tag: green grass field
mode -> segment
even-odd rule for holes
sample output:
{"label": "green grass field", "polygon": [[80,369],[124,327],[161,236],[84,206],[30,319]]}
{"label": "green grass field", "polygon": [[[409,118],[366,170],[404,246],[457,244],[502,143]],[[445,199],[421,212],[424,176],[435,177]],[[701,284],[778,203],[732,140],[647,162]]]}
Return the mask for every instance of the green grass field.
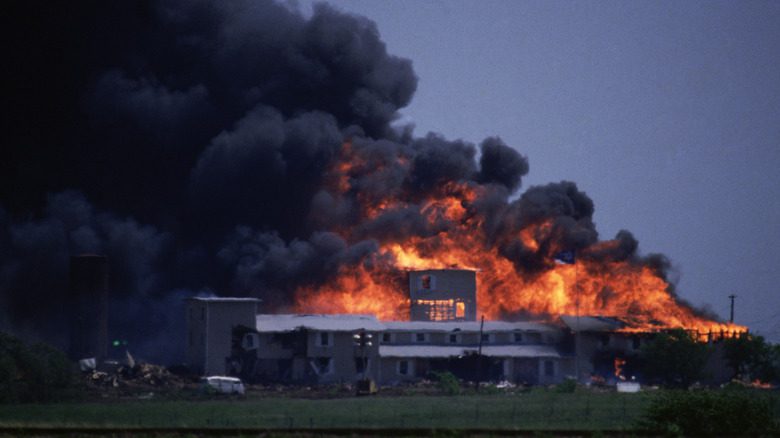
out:
{"label": "green grass field", "polygon": [[631,428],[634,421],[641,413],[649,400],[649,394],[583,393],[564,394],[541,390],[516,394],[443,396],[411,396],[320,399],[256,398],[191,401],[135,400],[88,403],[17,405],[0,405],[0,427],[180,427],[197,428],[406,428],[563,430],[619,430]]}
{"label": "green grass field", "polygon": [[[83,427],[120,428],[191,428],[197,430],[212,428],[290,429],[317,429],[340,428],[353,429],[380,428],[546,430],[606,430],[617,431],[631,429],[655,393],[623,394],[604,392],[579,391],[575,393],[563,393],[542,389],[529,392],[506,394],[476,394],[453,396],[387,396],[310,399],[278,397],[258,397],[191,400],[115,400],[98,403],[0,405],[0,427],[53,427],[60,428]],[[776,418],[780,418],[780,412],[775,412]]]}

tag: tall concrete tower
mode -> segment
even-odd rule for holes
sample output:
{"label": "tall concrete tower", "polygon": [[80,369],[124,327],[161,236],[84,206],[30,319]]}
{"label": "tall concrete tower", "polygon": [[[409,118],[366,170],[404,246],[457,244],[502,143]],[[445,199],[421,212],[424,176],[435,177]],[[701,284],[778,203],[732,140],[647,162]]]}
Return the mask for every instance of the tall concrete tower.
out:
{"label": "tall concrete tower", "polygon": [[71,317],[69,354],[74,360],[91,357],[101,359],[106,357],[108,344],[108,309],[109,279],[108,260],[106,256],[89,254],[70,257],[70,313]]}
{"label": "tall concrete tower", "polygon": [[476,271],[461,269],[437,269],[433,270],[410,271],[409,275],[410,295],[411,306],[409,318],[413,321],[476,321]]}

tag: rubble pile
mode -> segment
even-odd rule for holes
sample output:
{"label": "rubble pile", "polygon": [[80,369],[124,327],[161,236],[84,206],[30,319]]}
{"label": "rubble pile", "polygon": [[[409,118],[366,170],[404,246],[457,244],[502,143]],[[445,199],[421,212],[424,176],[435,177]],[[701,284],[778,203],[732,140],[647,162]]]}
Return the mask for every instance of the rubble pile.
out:
{"label": "rubble pile", "polygon": [[132,391],[136,390],[173,389],[182,389],[196,384],[197,380],[193,381],[191,377],[172,374],[169,370],[162,366],[146,363],[122,364],[107,362],[96,368],[84,373],[87,385],[94,388],[114,388]]}

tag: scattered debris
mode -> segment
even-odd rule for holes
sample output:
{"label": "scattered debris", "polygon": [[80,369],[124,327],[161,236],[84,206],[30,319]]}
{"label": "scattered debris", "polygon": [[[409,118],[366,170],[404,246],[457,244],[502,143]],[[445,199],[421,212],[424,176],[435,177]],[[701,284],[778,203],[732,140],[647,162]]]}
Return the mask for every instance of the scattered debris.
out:
{"label": "scattered debris", "polygon": [[113,363],[105,363],[92,370],[88,370],[84,373],[88,386],[95,388],[117,388],[130,393],[136,393],[141,392],[148,395],[150,389],[181,389],[195,386],[191,378],[176,375],[169,372],[165,367],[147,363],[136,363],[128,353],[128,365],[120,365]]}

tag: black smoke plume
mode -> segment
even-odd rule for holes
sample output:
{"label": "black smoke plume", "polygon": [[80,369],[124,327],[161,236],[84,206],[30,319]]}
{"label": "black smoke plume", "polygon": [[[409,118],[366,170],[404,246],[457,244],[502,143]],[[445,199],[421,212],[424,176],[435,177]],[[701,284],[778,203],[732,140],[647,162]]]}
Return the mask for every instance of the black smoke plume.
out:
{"label": "black smoke plume", "polygon": [[[432,237],[454,226],[445,217],[430,221],[420,213],[425,199],[452,188],[448,183],[464,183],[485,188],[467,208],[480,217],[487,241],[503,242],[500,252],[520,270],[533,274],[548,262],[511,235],[531,223],[552,218],[567,245],[584,250],[599,240],[592,221],[593,202],[570,181],[531,188],[511,202],[529,168],[526,158],[497,137],[485,139],[480,146],[434,134],[416,137],[410,127],[393,126],[399,110],[410,102],[418,84],[411,61],[388,54],[374,22],[319,4],[308,18],[289,5],[268,1],[141,1],[13,2],[3,13],[4,91],[3,143],[0,166],[0,328],[64,345],[68,257],[87,252],[108,255],[111,275],[111,332],[128,339],[137,353],[154,360],[176,361],[184,342],[175,336],[183,321],[182,298],[199,292],[263,298],[268,311],[291,304],[293,290],[325,281],[340,267],[369,263],[382,242],[411,236]],[[358,162],[350,174],[352,191],[340,197],[327,190],[330,169],[343,152],[346,140]],[[636,241],[627,233],[618,235],[619,247],[595,256],[638,260]],[[366,206],[390,196],[406,200],[403,207],[386,210],[368,220],[361,213]],[[647,261],[663,273],[668,267],[656,258]]]}

